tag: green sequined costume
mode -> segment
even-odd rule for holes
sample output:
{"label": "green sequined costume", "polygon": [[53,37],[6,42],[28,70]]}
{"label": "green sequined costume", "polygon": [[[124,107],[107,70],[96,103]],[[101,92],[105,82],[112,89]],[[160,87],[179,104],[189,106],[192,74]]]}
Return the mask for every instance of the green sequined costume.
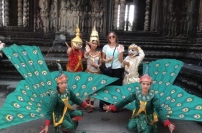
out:
{"label": "green sequined costume", "polygon": [[[52,114],[54,112],[56,122],[58,122],[61,118],[62,117],[65,106],[63,101],[61,100],[68,98],[68,100],[70,100],[74,103],[78,105],[81,105],[82,103],[82,101],[76,97],[76,96],[72,91],[67,89],[63,94],[55,93],[56,94],[51,94],[51,98],[50,103],[51,103],[48,109],[47,113],[45,117],[46,119],[51,121],[53,119]],[[62,123],[55,127],[55,133],[60,133],[62,130],[63,129],[67,131],[73,131],[77,128],[78,124],[78,122],[76,122],[72,121],[72,118],[79,116],[83,116],[83,115],[82,111],[78,110],[73,110],[70,105],[66,112],[65,111],[64,120],[63,119]],[[67,100],[66,102],[68,102]]]}
{"label": "green sequined costume", "polygon": [[136,91],[129,96],[124,99],[120,102],[114,105],[117,109],[121,109],[123,107],[127,104],[132,102],[136,100],[135,105],[136,105],[136,109],[133,110],[133,114],[131,120],[130,118],[129,122],[127,126],[127,129],[132,132],[138,131],[138,133],[156,133],[157,127],[155,122],[157,121],[155,113],[155,109],[158,114],[160,118],[162,121],[166,121],[167,120],[166,115],[166,111],[160,106],[160,102],[158,98],[155,96],[154,92],[150,92],[146,95],[144,95],[140,92],[142,91]]}

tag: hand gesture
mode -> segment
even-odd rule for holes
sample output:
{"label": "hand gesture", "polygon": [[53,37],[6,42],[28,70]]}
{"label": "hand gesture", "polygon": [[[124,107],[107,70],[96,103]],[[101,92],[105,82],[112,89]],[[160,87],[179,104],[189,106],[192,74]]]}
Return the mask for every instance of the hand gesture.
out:
{"label": "hand gesture", "polygon": [[87,41],[86,40],[86,45],[85,49],[86,53],[89,53],[90,52],[90,48]]}
{"label": "hand gesture", "polygon": [[41,126],[42,130],[38,133],[47,133],[48,131],[48,126],[45,126],[45,128]]}
{"label": "hand gesture", "polygon": [[139,47],[135,44],[133,44],[134,48],[137,49]]}
{"label": "hand gesture", "polygon": [[93,61],[91,64],[92,67],[97,68],[100,66],[96,65]]}
{"label": "hand gesture", "polygon": [[87,104],[86,107],[94,108],[96,107],[90,104]]}
{"label": "hand gesture", "polygon": [[67,50],[67,54],[71,54],[69,53],[73,50],[72,49],[68,44],[66,41],[65,43],[68,48]]}
{"label": "hand gesture", "polygon": [[124,46],[122,45],[120,45],[117,47],[118,53],[122,53],[124,50]]}
{"label": "hand gesture", "polygon": [[170,131],[170,133],[172,133],[175,128],[175,125],[171,124],[169,124],[168,127]]}
{"label": "hand gesture", "polygon": [[70,47],[66,41],[65,43],[68,48]]}
{"label": "hand gesture", "polygon": [[105,104],[103,106],[103,110],[106,110],[106,112],[112,111],[111,110],[110,106],[109,106]]}
{"label": "hand gesture", "polygon": [[123,65],[125,66],[125,65],[129,67],[130,65],[131,64],[127,61],[123,61]]}
{"label": "hand gesture", "polygon": [[108,57],[106,60],[107,63],[111,62],[114,58],[112,57]]}

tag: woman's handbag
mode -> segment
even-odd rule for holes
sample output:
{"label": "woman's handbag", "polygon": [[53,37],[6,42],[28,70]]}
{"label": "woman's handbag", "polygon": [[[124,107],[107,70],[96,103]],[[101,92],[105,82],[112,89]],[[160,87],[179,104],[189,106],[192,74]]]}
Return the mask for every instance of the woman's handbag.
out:
{"label": "woman's handbag", "polygon": [[[103,72],[105,75],[111,76],[112,75],[112,68],[111,67],[107,67],[105,66],[105,68],[104,68],[104,72]],[[104,64],[105,65],[105,64]]]}
{"label": "woman's handbag", "polygon": [[[102,68],[103,74],[104,74],[108,76],[112,76],[112,68],[113,60],[110,67],[106,67],[105,63],[102,63]],[[114,55],[114,53],[116,49],[116,46],[113,52],[113,57]]]}

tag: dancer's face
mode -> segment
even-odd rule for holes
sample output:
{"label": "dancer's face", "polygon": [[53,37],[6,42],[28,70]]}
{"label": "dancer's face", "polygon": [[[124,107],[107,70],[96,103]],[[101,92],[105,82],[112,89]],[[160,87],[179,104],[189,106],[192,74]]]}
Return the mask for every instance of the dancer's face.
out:
{"label": "dancer's face", "polygon": [[147,93],[149,91],[151,84],[151,83],[147,81],[143,81],[139,84],[141,84],[142,92]]}
{"label": "dancer's face", "polygon": [[58,85],[60,93],[64,93],[66,90],[68,84],[68,80],[64,79],[62,80],[60,80],[62,81],[58,83]]}
{"label": "dancer's face", "polygon": [[98,44],[97,41],[93,40],[95,41],[92,41],[91,46],[91,48],[95,50],[96,49]]}

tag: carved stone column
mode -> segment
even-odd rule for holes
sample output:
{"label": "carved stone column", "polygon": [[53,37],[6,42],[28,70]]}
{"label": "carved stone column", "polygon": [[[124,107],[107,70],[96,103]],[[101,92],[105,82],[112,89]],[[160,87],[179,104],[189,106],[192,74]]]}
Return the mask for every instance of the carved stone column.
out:
{"label": "carved stone column", "polygon": [[132,31],[136,30],[137,26],[137,23],[138,19],[137,21],[138,16],[137,18],[138,12],[138,5],[137,7],[138,3],[138,0],[133,0],[134,8],[134,17],[132,30],[134,30]]}
{"label": "carved stone column", "polygon": [[119,0],[114,0],[114,7],[113,20],[113,29],[117,29],[117,24],[118,12]]}
{"label": "carved stone column", "polygon": [[[119,25],[119,30],[123,30],[124,29],[124,25],[125,11],[125,6],[126,8],[125,2],[126,4],[125,0],[120,0],[120,12]],[[127,20],[126,19],[126,21],[127,21]]]}
{"label": "carved stone column", "polygon": [[197,30],[197,25],[196,27],[197,23],[198,18],[197,20],[199,10],[197,9],[200,1],[196,0],[193,0],[189,3],[192,3],[190,5],[192,13],[191,11],[190,15],[190,19],[189,23],[190,21],[189,28],[186,29],[188,29],[189,37],[195,37]]}
{"label": "carved stone column", "polygon": [[4,7],[4,26],[9,26],[9,0],[5,0]]}
{"label": "carved stone column", "polygon": [[152,3],[151,19],[150,30],[151,31],[157,31],[158,23],[158,19],[159,17],[158,12],[159,14],[159,9],[158,4],[159,6],[158,2],[159,4],[159,0],[153,0]]}
{"label": "carved stone column", "polygon": [[198,30],[202,31],[202,0],[200,0],[199,13],[199,19],[198,26]]}
{"label": "carved stone column", "polygon": [[28,1],[27,0],[23,0],[23,27],[27,27],[28,25],[28,17],[29,13],[28,6]]}
{"label": "carved stone column", "polygon": [[2,20],[3,17],[2,14],[3,16],[2,11],[2,0],[0,0],[0,27],[4,26],[3,25],[3,20],[2,22],[3,18]]}
{"label": "carved stone column", "polygon": [[22,16],[22,0],[18,0],[18,26],[22,26],[22,22],[23,24],[22,19],[23,19]]}
{"label": "carved stone column", "polygon": [[149,22],[150,8],[150,0],[146,0],[146,6],[145,10],[146,8],[145,16],[144,29],[144,31],[148,31],[149,29]]}

